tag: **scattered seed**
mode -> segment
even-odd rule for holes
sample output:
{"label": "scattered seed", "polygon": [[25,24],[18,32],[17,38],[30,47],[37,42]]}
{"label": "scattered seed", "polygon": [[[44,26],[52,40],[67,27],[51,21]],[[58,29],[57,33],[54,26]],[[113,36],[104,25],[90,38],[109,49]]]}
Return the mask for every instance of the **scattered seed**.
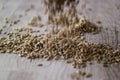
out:
{"label": "scattered seed", "polygon": [[87,8],[86,7],[86,4],[82,4],[81,7],[83,9]]}
{"label": "scattered seed", "polygon": [[92,11],[92,9],[90,8],[87,9],[90,11]]}
{"label": "scattered seed", "polygon": [[5,22],[6,24],[10,22],[8,21],[7,19]]}
{"label": "scattered seed", "polygon": [[99,24],[103,23],[101,21],[97,21],[98,25]]}
{"label": "scattered seed", "polygon": [[36,16],[32,18],[28,21],[28,25],[35,27],[42,27],[44,25],[40,23],[41,19],[41,17],[40,16]]}
{"label": "scattered seed", "polygon": [[81,75],[84,76],[86,75],[86,72],[82,72]]}
{"label": "scattered seed", "polygon": [[19,18],[23,17],[22,13],[21,15],[20,13]]}
{"label": "scattered seed", "polygon": [[65,61],[68,63],[72,63],[72,61],[70,60]]}
{"label": "scattered seed", "polygon": [[1,34],[3,30],[1,28],[0,30],[0,34]]}
{"label": "scattered seed", "polygon": [[38,64],[39,67],[42,67],[44,65],[42,64]]}
{"label": "scattered seed", "polygon": [[3,32],[3,34],[7,34],[7,32]]}
{"label": "scattered seed", "polygon": [[0,53],[5,53],[6,51],[5,50],[1,50]]}
{"label": "scattered seed", "polygon": [[108,28],[104,28],[107,30],[108,30]]}
{"label": "scattered seed", "polygon": [[14,19],[13,24],[17,24],[20,20],[15,20]]}
{"label": "scattered seed", "polygon": [[9,26],[12,26],[12,23],[10,23]]}
{"label": "scattered seed", "polygon": [[3,24],[3,28],[6,28],[8,26],[4,25]]}
{"label": "scattered seed", "polygon": [[91,77],[93,75],[90,73],[88,73],[84,76],[87,78]]}
{"label": "scattered seed", "polygon": [[103,64],[103,67],[108,67],[108,65],[107,64]]}

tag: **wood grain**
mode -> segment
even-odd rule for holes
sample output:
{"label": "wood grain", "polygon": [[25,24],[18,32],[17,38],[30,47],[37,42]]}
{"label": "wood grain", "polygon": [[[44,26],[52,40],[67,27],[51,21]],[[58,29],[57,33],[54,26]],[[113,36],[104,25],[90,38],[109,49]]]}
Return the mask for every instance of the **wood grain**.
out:
{"label": "wood grain", "polygon": [[[0,54],[0,80],[71,80],[71,76],[70,78],[71,73],[74,73],[75,69],[73,69],[71,65],[67,64],[63,61],[48,61],[50,62],[43,60],[37,60],[30,62],[31,61],[24,58],[21,58],[16,55],[12,54]],[[88,34],[86,34],[86,40],[90,42],[99,43],[103,43],[108,44],[114,48],[116,49],[120,49],[120,46],[118,45],[120,42],[120,0],[80,0],[80,4],[77,7],[78,13],[84,16],[92,22],[98,25],[103,27],[102,32],[96,35]],[[18,19],[18,17],[20,14],[24,14],[25,9],[27,9],[30,5],[31,4],[35,5],[35,9],[28,12],[26,13],[28,14],[21,18],[20,19],[20,23],[19,23],[13,27],[20,27],[26,25],[27,21],[31,18],[36,15],[41,15],[44,23],[46,17],[43,12],[43,7],[40,3],[40,0],[0,0],[0,30],[4,24],[4,17],[8,17],[10,19]],[[90,72],[94,75],[90,78],[81,78],[81,80],[120,80],[120,65],[112,65],[107,68],[102,67],[102,65],[100,64],[95,63],[94,65],[89,65],[85,68],[81,70],[85,71]],[[10,31],[14,29],[13,28],[9,26],[4,30]],[[43,67],[39,67],[36,65],[40,63],[44,64],[43,65]],[[97,24],[97,21],[101,21],[102,22],[101,24]]]}

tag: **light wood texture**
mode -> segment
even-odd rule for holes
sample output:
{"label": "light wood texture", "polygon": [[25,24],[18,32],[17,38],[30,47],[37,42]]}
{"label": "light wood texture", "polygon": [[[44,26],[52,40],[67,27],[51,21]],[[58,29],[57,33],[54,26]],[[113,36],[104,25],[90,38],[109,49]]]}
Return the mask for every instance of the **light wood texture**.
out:
{"label": "light wood texture", "polygon": [[[18,57],[17,55],[11,54],[0,54],[0,80],[71,80],[70,74],[75,72],[75,68],[74,70],[71,65],[67,64],[63,61],[54,61],[54,60],[47,62],[49,61],[41,60],[36,60],[31,62],[28,60],[24,58]],[[118,45],[120,42],[120,0],[80,0],[80,3],[77,8],[79,13],[81,14],[82,12],[82,16],[84,16],[92,22],[95,23],[98,21],[100,21],[103,23],[98,26],[103,26],[102,32],[100,34],[94,35],[90,34],[86,34],[86,39],[91,42],[98,43],[103,43],[108,44],[114,48],[116,49],[120,49],[120,46]],[[25,17],[20,18],[20,23],[14,26],[15,27],[18,27],[26,25],[28,20],[37,14],[43,17],[43,22],[45,21],[45,17],[43,11],[43,7],[40,3],[40,0],[0,0],[0,27],[1,29],[3,24],[4,26],[4,17],[7,17],[11,19],[18,19],[18,15],[20,14],[24,14],[25,9],[27,9],[30,5],[31,4],[35,5],[35,9],[29,11]],[[95,64],[90,66],[90,65],[83,69],[81,70],[85,71],[90,72],[94,75],[90,78],[82,78],[79,80],[120,80],[120,65],[112,65],[107,68],[102,67],[102,65],[100,64],[95,63]],[[10,31],[14,29],[12,27],[8,27],[4,30]],[[40,63],[44,64],[43,65],[43,67],[39,67],[36,65]]]}

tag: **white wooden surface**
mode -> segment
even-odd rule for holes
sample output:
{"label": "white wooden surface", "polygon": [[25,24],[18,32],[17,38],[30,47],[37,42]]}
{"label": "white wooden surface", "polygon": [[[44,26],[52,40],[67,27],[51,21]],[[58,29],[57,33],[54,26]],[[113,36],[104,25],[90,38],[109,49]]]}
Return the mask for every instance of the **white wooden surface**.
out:
{"label": "white wooden surface", "polygon": [[[0,54],[0,80],[71,80],[71,76],[70,78],[71,73],[74,73],[75,69],[73,69],[71,65],[67,64],[63,61],[48,61],[50,62],[43,60],[36,60],[31,62],[28,60],[24,58],[18,57],[17,55],[11,54]],[[87,18],[91,21],[95,23],[98,21],[100,21],[103,23],[98,26],[103,26],[103,29],[101,33],[96,35],[87,34],[86,37],[87,40],[91,42],[100,43],[105,43],[110,45],[114,48],[116,49],[120,49],[118,43],[120,43],[120,0],[80,0],[80,3],[77,8],[79,13],[86,17]],[[28,12],[27,11],[27,15],[21,18],[20,17],[20,22],[16,25],[14,27],[23,26],[27,24],[27,22],[29,19],[37,14],[42,16],[43,21],[44,23],[45,17],[43,13],[43,7],[40,3],[40,0],[0,0],[0,27],[1,29],[3,24],[4,26],[4,17],[7,17],[11,19],[18,19],[18,15],[20,14],[24,14],[25,8],[26,10],[29,6],[31,4],[35,5],[35,9]],[[107,68],[103,68],[102,65],[98,64],[93,64],[95,65],[88,66],[85,68],[81,70],[85,71],[90,72],[94,75],[90,78],[81,78],[81,80],[120,80],[120,65],[112,65]],[[13,27],[12,27],[8,26],[5,30],[9,31],[13,30]],[[36,65],[40,63],[44,64],[43,65],[43,67],[39,67]],[[91,11],[90,9],[91,7]]]}

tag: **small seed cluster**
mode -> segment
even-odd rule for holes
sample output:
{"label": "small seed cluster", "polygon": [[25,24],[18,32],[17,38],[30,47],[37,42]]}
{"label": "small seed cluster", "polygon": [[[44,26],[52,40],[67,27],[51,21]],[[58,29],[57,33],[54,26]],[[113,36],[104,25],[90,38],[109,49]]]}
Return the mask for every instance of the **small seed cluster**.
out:
{"label": "small seed cluster", "polygon": [[36,16],[32,18],[28,21],[28,25],[34,27],[42,27],[43,25],[41,22],[40,24],[41,18],[40,16]]}
{"label": "small seed cluster", "polygon": [[5,16],[4,21],[6,25],[9,24],[7,25],[12,26],[18,23],[19,22],[21,21],[19,19],[15,20],[11,20],[6,17]]}
{"label": "small seed cluster", "polygon": [[84,71],[77,70],[76,72],[71,74],[71,78],[74,80],[80,80],[81,76],[82,77],[88,78],[92,76],[92,74],[87,72],[82,72]]}
{"label": "small seed cluster", "polygon": [[26,27],[27,28],[23,27],[21,28],[14,29],[17,31],[23,33],[23,32],[30,33],[37,33],[41,31],[39,30],[33,30],[32,28]]}

